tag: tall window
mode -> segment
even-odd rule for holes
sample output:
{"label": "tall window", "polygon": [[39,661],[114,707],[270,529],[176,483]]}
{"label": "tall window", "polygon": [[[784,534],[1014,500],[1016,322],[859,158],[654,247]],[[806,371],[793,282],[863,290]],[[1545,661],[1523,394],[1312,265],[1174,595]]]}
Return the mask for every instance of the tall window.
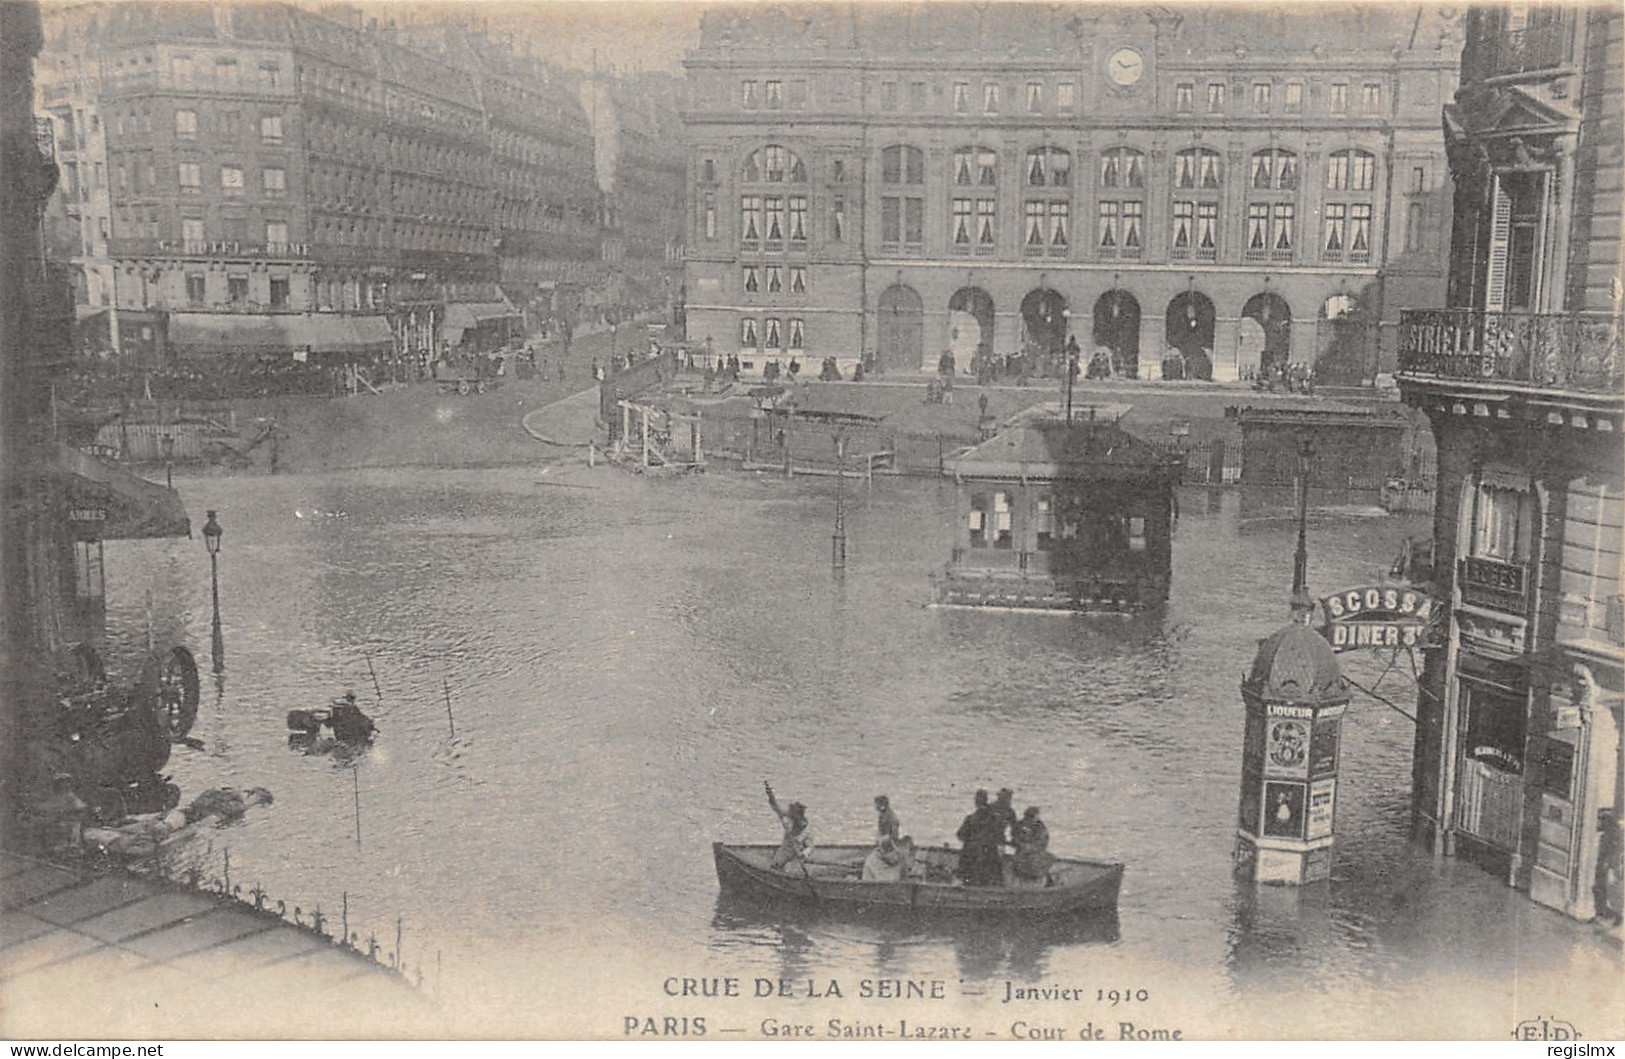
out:
{"label": "tall window", "polygon": [[955,251],[962,253],[970,253],[973,243],[972,231],[973,217],[973,200],[969,198],[953,198],[951,202],[951,238]]}
{"label": "tall window", "polygon": [[1289,81],[1285,86],[1283,106],[1285,113],[1292,114],[1301,113],[1303,108],[1303,83],[1298,81]]}
{"label": "tall window", "polygon": [[801,351],[805,344],[805,327],[803,318],[797,317],[787,318],[788,348],[793,352]]}
{"label": "tall window", "polygon": [[765,224],[764,237],[766,249],[782,249],[784,237],[784,199],[777,195],[764,197]]}
{"label": "tall window", "polygon": [[1190,148],[1178,152],[1175,157],[1174,188],[1182,189],[1218,190],[1222,184],[1222,168],[1218,151],[1204,148]]}
{"label": "tall window", "polygon": [[1347,112],[1348,106],[1348,85],[1343,83],[1334,83],[1330,88],[1330,111],[1335,114],[1343,114]]}
{"label": "tall window", "polygon": [[182,218],[181,225],[183,245],[189,250],[198,247],[206,241],[204,220],[200,218]]}
{"label": "tall window", "polygon": [[1225,85],[1221,82],[1212,82],[1207,85],[1207,109],[1209,114],[1218,114],[1223,112],[1225,107]]}
{"label": "tall window", "polygon": [[917,253],[923,251],[924,171],[924,153],[920,148],[904,145],[894,145],[882,149],[881,239],[884,251],[893,253],[905,251]]}
{"label": "tall window", "polygon": [[1297,156],[1288,150],[1268,149],[1254,153],[1249,167],[1247,228],[1244,238],[1244,258],[1249,261],[1292,262],[1295,243],[1295,196],[1299,181]]}
{"label": "tall window", "polygon": [[278,115],[263,115],[260,120],[260,134],[262,143],[269,145],[280,145],[283,141],[283,134],[282,117]]}
{"label": "tall window", "polygon": [[1097,211],[1096,255],[1102,258],[1135,259],[1143,254],[1143,192],[1145,185],[1145,165],[1143,153],[1133,148],[1118,147],[1102,151],[1099,178],[1102,198]]}
{"label": "tall window", "polygon": [[808,201],[805,196],[798,195],[788,197],[788,216],[789,226],[788,237],[791,242],[805,244],[807,238],[806,231],[806,221]]}
{"label": "tall window", "polygon": [[957,187],[995,187],[997,183],[997,155],[993,149],[982,147],[966,147],[957,149],[953,154],[952,184]]}
{"label": "tall window", "polygon": [[1267,82],[1257,82],[1252,85],[1253,108],[1256,113],[1268,113],[1271,105],[1271,85]]}
{"label": "tall window", "polygon": [[759,246],[764,228],[764,213],[762,197],[757,195],[744,195],[741,200],[741,245],[747,249],[755,249]]}
{"label": "tall window", "polygon": [[262,170],[262,190],[267,198],[279,198],[286,195],[286,174],[284,169],[280,167],[268,167]]}
{"label": "tall window", "polygon": [[1414,252],[1422,249],[1425,224],[1423,203],[1419,201],[1413,201],[1407,204],[1407,212],[1405,236],[1405,248],[1407,252]]}
{"label": "tall window", "polygon": [[792,265],[788,267],[789,279],[789,291],[793,294],[806,294],[806,267],[802,265]]}
{"label": "tall window", "polygon": [[1000,100],[999,85],[995,83],[985,83],[983,87],[984,113],[993,114],[998,112]]}
{"label": "tall window", "polygon": [[1069,81],[1057,83],[1056,90],[1056,102],[1057,108],[1063,111],[1072,111],[1076,104],[1076,83]]}
{"label": "tall window", "polygon": [[742,267],[742,290],[747,293],[759,293],[761,289],[760,266],[752,265]]}
{"label": "tall window", "polygon": [[195,305],[200,305],[204,303],[206,297],[205,292],[205,276],[200,273],[188,273],[186,277],[186,288],[188,303]]}
{"label": "tall window", "polygon": [[832,201],[831,208],[831,228],[830,237],[832,241],[839,242],[844,239],[846,222],[846,206],[844,196],[835,196]]}
{"label": "tall window", "polygon": [[778,80],[767,80],[764,86],[764,96],[765,104],[768,109],[781,109],[783,105],[783,82]]}
{"label": "tall window", "polygon": [[197,134],[197,113],[192,110],[176,110],[174,117],[174,123],[175,133],[178,139],[189,140],[195,139]]}
{"label": "tall window", "polygon": [[1065,187],[1070,185],[1071,154],[1063,149],[1051,147],[1031,149],[1027,154],[1026,182],[1029,187]]}
{"label": "tall window", "polygon": [[766,292],[772,294],[781,294],[784,290],[782,265],[769,265],[765,267],[766,279]]}
{"label": "tall window", "polygon": [[1367,152],[1355,149],[1347,149],[1331,153],[1328,157],[1326,189],[1338,191],[1370,191],[1374,189],[1375,156]]}
{"label": "tall window", "polygon": [[1193,111],[1194,103],[1194,83],[1180,83],[1175,86],[1175,113],[1188,114]]}
{"label": "tall window", "polygon": [[760,348],[759,333],[758,325],[755,319],[747,317],[741,320],[741,329],[740,344],[742,348],[754,350]]}
{"label": "tall window", "polygon": [[289,242],[289,229],[286,221],[275,220],[266,222],[265,231],[265,241],[268,246],[285,248]]}
{"label": "tall window", "polygon": [[1217,203],[1208,201],[1175,200],[1173,204],[1173,227],[1170,250],[1172,258],[1186,260],[1215,260],[1217,255]]}
{"label": "tall window", "polygon": [[704,195],[702,211],[702,232],[704,239],[713,240],[717,238],[717,213],[716,196],[714,192],[708,192]]}
{"label": "tall window", "polygon": [[1376,115],[1381,113],[1381,83],[1365,83],[1362,87],[1362,111],[1368,115]]}
{"label": "tall window", "polygon": [[1371,259],[1373,233],[1372,228],[1374,208],[1371,200],[1375,183],[1375,156],[1362,150],[1346,149],[1328,155],[1326,191],[1344,193],[1339,196],[1329,196],[1323,209],[1324,223],[1322,254],[1323,260],[1365,263]]}
{"label": "tall window", "polygon": [[953,83],[953,108],[956,113],[967,113],[970,109],[970,83],[963,81],[958,81]]}
{"label": "tall window", "polygon": [[758,82],[754,80],[743,80],[741,84],[741,104],[744,109],[758,109],[759,103]]}
{"label": "tall window", "polygon": [[1028,82],[1026,86],[1026,104],[1028,113],[1041,113],[1043,108],[1043,86],[1041,82]]}
{"label": "tall window", "polygon": [[980,198],[976,200],[976,224],[977,228],[976,251],[978,255],[992,254],[996,248],[996,199]]}
{"label": "tall window", "polygon": [[199,194],[201,189],[200,172],[200,164],[193,162],[180,162],[178,166],[178,181],[180,189],[183,194]]}

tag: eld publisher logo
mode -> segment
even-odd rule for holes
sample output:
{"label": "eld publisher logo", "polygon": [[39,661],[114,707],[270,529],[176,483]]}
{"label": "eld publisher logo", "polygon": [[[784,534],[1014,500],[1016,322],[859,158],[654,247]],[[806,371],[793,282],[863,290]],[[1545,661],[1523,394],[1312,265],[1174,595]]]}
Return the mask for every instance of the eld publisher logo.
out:
{"label": "eld publisher logo", "polygon": [[1541,1017],[1521,1021],[1510,1035],[1517,1041],[1561,1041],[1578,1040],[1582,1035],[1568,1022],[1561,1020]]}

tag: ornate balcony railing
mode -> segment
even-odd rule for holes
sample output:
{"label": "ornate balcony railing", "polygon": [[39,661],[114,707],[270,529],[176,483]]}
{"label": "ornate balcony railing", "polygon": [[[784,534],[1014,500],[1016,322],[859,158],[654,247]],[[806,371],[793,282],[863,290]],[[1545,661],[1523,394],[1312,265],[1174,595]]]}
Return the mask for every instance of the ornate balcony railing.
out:
{"label": "ornate balcony railing", "polygon": [[1477,380],[1552,389],[1617,394],[1622,388],[1622,341],[1625,337],[1622,316],[1604,314],[1545,314],[1456,310],[1408,310],[1401,313],[1398,358],[1401,375]]}
{"label": "ornate balcony railing", "polygon": [[1482,76],[1487,78],[1525,74],[1556,69],[1567,63],[1569,28],[1563,20],[1558,21],[1511,30],[1500,30],[1485,37],[1481,44]]}
{"label": "ornate balcony railing", "polygon": [[1527,569],[1525,565],[1486,557],[1474,557],[1461,559],[1458,580],[1463,603],[1479,606],[1514,615],[1522,615],[1526,608]]}

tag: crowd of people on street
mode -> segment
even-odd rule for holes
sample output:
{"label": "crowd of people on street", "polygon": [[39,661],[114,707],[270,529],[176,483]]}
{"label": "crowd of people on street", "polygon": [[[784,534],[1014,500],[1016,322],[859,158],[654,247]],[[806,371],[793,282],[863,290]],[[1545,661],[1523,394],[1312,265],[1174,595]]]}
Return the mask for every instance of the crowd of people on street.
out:
{"label": "crowd of people on street", "polygon": [[[956,834],[961,845],[954,877],[961,885],[983,887],[1043,888],[1053,885],[1051,870],[1055,859],[1049,852],[1049,833],[1037,806],[1028,806],[1018,818],[1011,788],[1001,788],[993,800],[985,789],[975,791],[973,811],[964,818]],[[913,837],[902,833],[899,818],[886,794],[875,795],[876,831],[874,846],[862,863],[860,878],[867,882],[898,882],[908,879],[925,879],[924,866],[919,862]],[[815,848],[806,806],[797,800],[782,808],[770,784],[764,784],[770,807],[780,819],[784,837],[770,864],[785,873],[806,873]]]}

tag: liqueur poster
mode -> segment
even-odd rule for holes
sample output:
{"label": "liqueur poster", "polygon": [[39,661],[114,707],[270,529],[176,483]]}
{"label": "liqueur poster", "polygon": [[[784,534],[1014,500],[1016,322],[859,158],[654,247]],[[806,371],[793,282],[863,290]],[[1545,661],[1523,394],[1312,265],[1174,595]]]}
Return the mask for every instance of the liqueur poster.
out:
{"label": "liqueur poster", "polygon": [[167,3],[5,4],[5,827],[0,904],[0,1035],[20,1040],[504,1038],[721,1041],[1611,1040],[1620,1037],[1620,270],[1616,229],[1621,13],[1600,7],[1195,4]]}

